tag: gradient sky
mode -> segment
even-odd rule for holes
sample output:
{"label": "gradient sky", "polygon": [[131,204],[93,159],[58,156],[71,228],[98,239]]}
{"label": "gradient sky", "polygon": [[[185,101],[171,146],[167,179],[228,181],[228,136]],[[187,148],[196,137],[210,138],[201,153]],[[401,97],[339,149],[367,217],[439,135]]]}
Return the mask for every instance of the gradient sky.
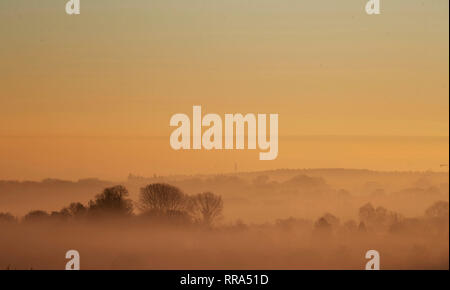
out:
{"label": "gradient sky", "polygon": [[[181,173],[185,174],[233,171],[235,161],[241,170],[317,167],[352,167],[391,170],[412,170],[439,169],[439,163],[448,163],[449,99],[449,41],[448,36],[449,4],[447,0],[408,0],[382,1],[382,15],[368,16],[364,10],[365,0],[336,1],[262,0],[128,0],[81,0],[81,16],[65,15],[65,0],[1,0],[0,8],[0,179],[40,179],[48,176],[74,179],[82,177],[123,178],[130,172],[143,175]],[[279,113],[280,157],[272,162],[258,161],[257,152],[173,152],[169,145],[169,119],[175,113],[191,113],[193,105],[201,105],[206,113]]]}

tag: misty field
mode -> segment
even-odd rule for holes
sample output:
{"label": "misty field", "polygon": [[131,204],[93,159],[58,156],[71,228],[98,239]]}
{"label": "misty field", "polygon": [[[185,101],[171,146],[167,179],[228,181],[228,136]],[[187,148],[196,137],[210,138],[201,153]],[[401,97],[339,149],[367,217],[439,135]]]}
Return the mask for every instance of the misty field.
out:
{"label": "misty field", "polygon": [[65,253],[72,248],[80,252],[82,269],[365,269],[365,252],[374,249],[380,253],[381,269],[449,269],[449,226],[448,173],[416,172],[377,172],[362,170],[285,170],[212,176],[142,177],[130,176],[127,181],[119,183],[97,180],[24,182],[0,181],[0,269],[65,269]]}

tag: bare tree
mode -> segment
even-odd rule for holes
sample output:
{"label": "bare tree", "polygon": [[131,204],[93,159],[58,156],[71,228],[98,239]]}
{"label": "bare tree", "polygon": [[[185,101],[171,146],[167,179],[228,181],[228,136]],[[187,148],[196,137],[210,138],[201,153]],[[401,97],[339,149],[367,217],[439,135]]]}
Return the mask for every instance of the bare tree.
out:
{"label": "bare tree", "polygon": [[139,202],[138,206],[141,211],[145,213],[151,213],[161,215],[167,215],[178,214],[187,210],[188,206],[188,198],[181,190],[174,186],[168,184],[160,183],[154,183],[156,184],[151,184],[141,189]]}
{"label": "bare tree", "polygon": [[113,187],[105,188],[102,193],[96,196],[94,201],[89,201],[89,212],[95,214],[107,214],[124,215],[128,215],[132,213],[132,205],[131,200],[127,199],[128,193],[127,189],[123,186],[119,185]]}
{"label": "bare tree", "polygon": [[205,192],[196,195],[193,199],[194,211],[200,215],[203,223],[207,225],[211,225],[221,214],[223,209],[223,202],[221,196],[214,194],[210,192]]}

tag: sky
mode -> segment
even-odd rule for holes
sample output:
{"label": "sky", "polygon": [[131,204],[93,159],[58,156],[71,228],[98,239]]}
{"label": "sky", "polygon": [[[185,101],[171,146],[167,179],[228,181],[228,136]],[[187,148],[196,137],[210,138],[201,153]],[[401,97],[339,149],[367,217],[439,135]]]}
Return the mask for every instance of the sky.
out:
{"label": "sky", "polygon": [[[381,14],[369,16],[364,12],[364,0],[335,1],[261,0],[131,0],[127,1],[103,0],[81,1],[81,15],[70,16],[65,13],[63,0],[1,0],[0,8],[0,179],[38,179],[49,177],[72,179],[91,177],[114,179],[125,178],[130,172],[137,175],[216,173],[233,171],[237,163],[238,170],[247,171],[283,168],[314,168],[321,167],[364,168],[380,170],[449,170],[439,164],[448,164],[449,100],[449,41],[448,36],[449,2],[445,0],[422,1],[414,0],[381,1]],[[273,161],[260,161],[256,151],[172,151],[168,139],[173,129],[168,123],[174,113],[192,114],[192,105],[201,105],[204,113],[275,113],[279,114],[279,157]]]}

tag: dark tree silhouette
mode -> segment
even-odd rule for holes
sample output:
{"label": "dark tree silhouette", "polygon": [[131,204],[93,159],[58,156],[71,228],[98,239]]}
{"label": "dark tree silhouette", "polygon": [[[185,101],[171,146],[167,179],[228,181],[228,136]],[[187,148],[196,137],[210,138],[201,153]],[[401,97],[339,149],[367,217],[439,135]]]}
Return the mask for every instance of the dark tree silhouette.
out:
{"label": "dark tree silhouette", "polygon": [[375,219],[376,214],[375,209],[371,203],[368,203],[359,208],[359,216],[360,220],[364,222],[373,220],[374,219]]}
{"label": "dark tree silhouette", "polygon": [[51,212],[50,217],[51,218],[54,220],[64,221],[68,220],[71,216],[68,211],[62,210],[60,211],[55,211]]}
{"label": "dark tree silhouette", "polygon": [[358,231],[362,232],[366,232],[367,230],[364,222],[361,221],[358,227]]}
{"label": "dark tree silhouette", "polygon": [[434,218],[443,219],[441,218],[448,219],[449,217],[449,202],[443,201],[437,201],[425,211],[425,215],[430,218]]}
{"label": "dark tree silhouette", "polygon": [[333,229],[331,224],[323,217],[320,217],[314,224],[314,234],[323,235],[329,235],[331,234]]}
{"label": "dark tree silhouette", "polygon": [[34,210],[25,215],[24,218],[25,221],[40,221],[47,220],[50,216],[46,211],[38,210]]}
{"label": "dark tree silhouette", "polygon": [[187,211],[189,204],[187,196],[179,189],[176,187],[168,184],[160,183],[156,183],[154,184],[150,184],[143,188],[141,188],[139,204],[139,209],[143,212],[147,214],[168,215],[176,215],[181,213]]}
{"label": "dark tree silhouette", "polygon": [[335,228],[339,226],[340,222],[339,218],[330,213],[325,213],[323,217],[327,222],[329,224],[333,227]]}
{"label": "dark tree silhouette", "polygon": [[197,195],[193,197],[194,211],[201,216],[202,222],[207,225],[211,225],[222,213],[223,207],[223,202],[221,197],[210,192],[204,192]]}
{"label": "dark tree silhouette", "polygon": [[399,214],[395,212],[388,210],[385,208],[380,206],[375,209],[371,203],[367,203],[359,209],[359,213],[360,221],[364,223],[369,228],[388,227],[403,220],[403,217]]}
{"label": "dark tree silhouette", "polygon": [[0,223],[10,223],[15,222],[17,221],[16,216],[15,218],[12,214],[5,212],[7,213],[0,212]]}
{"label": "dark tree silhouette", "polygon": [[66,213],[71,216],[73,217],[77,217],[84,216],[87,212],[88,208],[85,207],[82,203],[78,202],[74,202],[69,205],[69,206],[62,209],[61,212],[65,214]]}
{"label": "dark tree silhouette", "polygon": [[314,223],[314,233],[320,235],[330,235],[338,226],[340,222],[338,218],[328,212],[321,217]]}
{"label": "dark tree silhouette", "polygon": [[[127,198],[128,196],[128,190],[123,186],[119,185],[113,187],[105,188],[102,193],[97,195],[94,200],[89,202],[89,213],[95,215],[101,214],[124,215],[130,215],[133,209],[131,200]],[[74,210],[80,209],[79,205],[75,205]]]}

